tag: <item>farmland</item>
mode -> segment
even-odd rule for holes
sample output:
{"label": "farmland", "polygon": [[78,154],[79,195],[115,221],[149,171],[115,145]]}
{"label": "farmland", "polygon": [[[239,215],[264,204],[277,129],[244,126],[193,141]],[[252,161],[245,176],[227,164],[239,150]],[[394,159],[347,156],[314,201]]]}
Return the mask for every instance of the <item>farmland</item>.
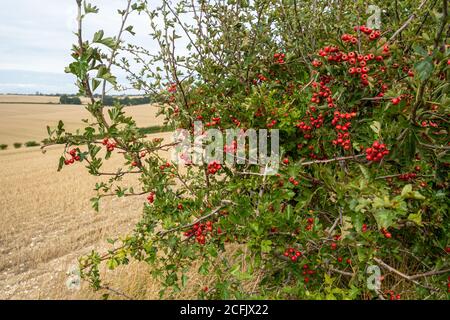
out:
{"label": "farmland", "polygon": [[[56,173],[57,162],[63,149],[59,146],[51,147],[44,155],[39,147],[14,149],[11,143],[32,140],[39,141],[45,137],[47,124],[54,125],[60,119],[65,121],[68,129],[73,130],[84,127],[81,118],[89,118],[83,106],[47,105],[48,97],[0,96],[0,110],[2,114],[0,121],[0,143],[10,144],[9,149],[0,152],[0,226],[0,299],[99,298],[98,294],[92,293],[83,286],[81,290],[69,290],[66,285],[68,269],[76,265],[78,256],[88,253],[93,249],[101,250],[108,247],[105,239],[125,234],[132,230],[142,211],[143,198],[110,199],[103,201],[99,213],[95,213],[91,206],[89,199],[94,195],[93,186],[99,179],[90,175],[77,164],[66,168],[61,173]],[[157,297],[157,288],[153,288],[146,281],[147,273],[142,271],[143,266],[134,263],[126,272],[125,276],[117,277],[113,284],[125,291],[137,292],[143,297]],[[150,106],[127,107],[126,112],[135,118],[139,126],[152,126],[162,124],[162,119],[156,117],[157,108]],[[122,164],[121,156],[116,155],[106,164],[107,168],[112,169]],[[134,185],[136,179],[132,177],[124,180],[124,184]],[[156,136],[170,137],[170,133],[163,133]]]}

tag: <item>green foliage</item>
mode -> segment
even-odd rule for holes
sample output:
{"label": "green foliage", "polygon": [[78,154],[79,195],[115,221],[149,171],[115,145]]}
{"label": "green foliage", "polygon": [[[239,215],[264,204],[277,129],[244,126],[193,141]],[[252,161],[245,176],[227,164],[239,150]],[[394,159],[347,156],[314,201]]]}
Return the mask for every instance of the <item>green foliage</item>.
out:
{"label": "green foliage", "polygon": [[7,144],[0,144],[0,150],[5,150],[9,147],[8,146]]}
{"label": "green foliage", "polygon": [[[84,162],[89,173],[109,178],[96,184],[97,196],[90,200],[98,212],[102,198],[110,196],[126,197],[147,195],[142,218],[131,234],[115,242],[115,248],[103,255],[95,252],[79,260],[83,275],[95,289],[103,289],[99,265],[104,261],[110,270],[126,265],[134,259],[148,263],[161,286],[160,297],[172,297],[188,285],[187,271],[198,265],[197,274],[210,280],[210,290],[198,290],[200,298],[337,299],[374,299],[400,293],[403,298],[424,299],[443,299],[447,298],[448,254],[450,249],[448,116],[449,111],[449,51],[441,30],[448,23],[445,14],[434,14],[430,5],[420,1],[377,1],[382,13],[383,29],[375,39],[353,28],[370,18],[362,2],[344,1],[261,1],[200,2],[178,1],[175,7],[164,1],[155,9],[146,6],[146,1],[137,1],[127,10],[118,10],[126,27],[129,14],[145,14],[150,18],[151,36],[159,45],[159,53],[126,43],[119,37],[105,37],[104,31],[98,31],[91,42],[79,37],[72,51],[73,61],[66,71],[76,76],[80,93],[90,99],[87,109],[95,119],[82,131],[68,133],[61,121],[55,129],[48,128],[49,136],[45,144],[65,144],[67,152],[60,159],[59,170],[65,166],[69,149]],[[178,168],[157,153],[168,148],[166,141],[145,139],[145,135],[162,128],[138,128],[134,120],[122,111],[127,101],[109,101],[107,96],[94,93],[102,84],[119,89],[109,64],[125,69],[133,87],[144,92],[162,106],[167,125],[164,130],[176,128],[191,130],[193,120],[203,120],[207,126],[222,130],[232,128],[279,129],[283,159],[278,175],[263,176],[258,165],[222,165],[218,174],[209,174],[207,164]],[[368,285],[368,267],[378,265],[386,276],[379,291]],[[105,173],[102,167],[117,147],[123,157],[123,166]],[[123,175],[140,174],[139,191],[121,184]],[[375,148],[374,140],[389,150],[375,161],[366,148]],[[142,71],[133,71],[127,57],[117,58],[122,50],[132,54]],[[367,55],[366,71],[349,72],[350,64],[362,68],[363,55]],[[187,55],[180,57],[174,49],[186,42]],[[82,15],[98,12],[91,5],[85,4]],[[355,63],[342,59],[356,51]],[[139,30],[127,27],[123,30],[132,35]],[[346,41],[344,34],[351,34],[356,42]],[[412,15],[413,19],[403,29],[402,24]],[[185,20],[193,21],[192,25],[178,25]],[[420,11],[430,15],[416,15],[421,2]]]}
{"label": "green foliage", "polygon": [[22,143],[19,143],[17,142],[13,144],[15,146],[13,147],[17,149],[22,147]]}

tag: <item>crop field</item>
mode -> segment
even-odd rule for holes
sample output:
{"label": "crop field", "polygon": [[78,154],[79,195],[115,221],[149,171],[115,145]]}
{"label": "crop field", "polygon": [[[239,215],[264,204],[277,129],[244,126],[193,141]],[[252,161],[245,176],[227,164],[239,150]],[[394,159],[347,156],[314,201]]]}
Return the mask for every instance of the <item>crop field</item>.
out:
{"label": "crop field", "polygon": [[[123,235],[132,230],[142,211],[143,198],[138,197],[106,200],[101,203],[100,213],[94,213],[89,200],[95,193],[92,188],[100,178],[91,176],[77,164],[67,167],[61,173],[56,172],[58,159],[61,155],[62,150],[59,146],[49,148],[44,155],[38,147],[14,149],[10,144],[8,149],[0,152],[0,299],[97,298],[101,295],[93,293],[82,285],[81,290],[69,290],[66,284],[68,270],[77,264],[77,258],[93,249],[108,249],[107,238]],[[16,97],[6,96],[7,101],[30,99],[12,104],[0,103],[0,143],[9,144],[31,140],[39,141],[46,136],[46,124],[55,124],[57,120],[63,119],[69,129],[82,128],[81,118],[87,118],[87,113],[82,106],[74,106],[39,104],[31,104],[26,101],[40,102],[47,97]],[[125,276],[117,277],[111,285],[147,298],[156,297],[159,291],[146,281],[147,273],[142,271],[143,266],[135,264],[126,269]],[[127,107],[127,112],[135,118],[140,126],[160,125],[162,120],[156,117],[157,108],[150,106]],[[109,170],[122,163],[121,157],[117,155],[105,164]],[[133,185],[133,177],[126,177],[124,184]],[[169,138],[171,133],[163,133],[155,136]]]}

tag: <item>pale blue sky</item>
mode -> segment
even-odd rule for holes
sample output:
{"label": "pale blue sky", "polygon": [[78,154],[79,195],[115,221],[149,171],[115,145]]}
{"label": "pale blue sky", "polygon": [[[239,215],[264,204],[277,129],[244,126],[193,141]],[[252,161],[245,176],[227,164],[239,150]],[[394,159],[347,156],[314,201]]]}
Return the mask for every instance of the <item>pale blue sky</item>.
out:
{"label": "pale blue sky", "polygon": [[[72,76],[64,74],[64,69],[71,61],[70,52],[71,46],[75,39],[73,32],[76,28],[76,0],[20,0],[8,1],[2,0],[0,6],[0,93],[33,93],[37,91],[47,93],[76,92]],[[104,29],[107,36],[115,36],[120,25],[120,17],[117,13],[117,9],[124,8],[126,4],[126,0],[94,0],[90,1],[101,9],[98,16],[91,15],[87,17],[85,24],[87,37],[98,29]],[[147,48],[151,49],[152,45],[149,38],[148,21],[145,16],[131,16],[130,24],[134,24],[137,35],[133,38],[133,42],[140,44],[148,43]]]}

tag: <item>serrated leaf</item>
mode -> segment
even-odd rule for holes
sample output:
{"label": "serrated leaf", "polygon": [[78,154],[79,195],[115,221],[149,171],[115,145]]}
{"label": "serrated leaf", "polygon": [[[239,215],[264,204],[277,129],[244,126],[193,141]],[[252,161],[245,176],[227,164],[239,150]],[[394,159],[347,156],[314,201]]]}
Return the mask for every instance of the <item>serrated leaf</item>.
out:
{"label": "serrated leaf", "polygon": [[422,223],[422,215],[420,211],[418,213],[414,214],[410,214],[407,219],[410,221],[414,222],[415,223],[420,226],[424,225]]}
{"label": "serrated leaf", "polygon": [[415,64],[414,67],[417,73],[420,80],[423,81],[429,78],[431,75],[434,69],[434,65],[431,57],[428,57],[423,60]]}
{"label": "serrated leaf", "polygon": [[126,28],[124,29],[134,36],[136,34],[133,30],[133,26],[131,25]]}
{"label": "serrated leaf", "polygon": [[395,211],[391,210],[383,209],[381,209],[374,213],[374,217],[377,223],[379,229],[384,228],[386,229],[392,226],[397,216]]}
{"label": "serrated leaf", "polygon": [[419,45],[414,45],[413,48],[414,51],[420,55],[424,57],[427,57],[428,55],[427,51],[422,47]]}

